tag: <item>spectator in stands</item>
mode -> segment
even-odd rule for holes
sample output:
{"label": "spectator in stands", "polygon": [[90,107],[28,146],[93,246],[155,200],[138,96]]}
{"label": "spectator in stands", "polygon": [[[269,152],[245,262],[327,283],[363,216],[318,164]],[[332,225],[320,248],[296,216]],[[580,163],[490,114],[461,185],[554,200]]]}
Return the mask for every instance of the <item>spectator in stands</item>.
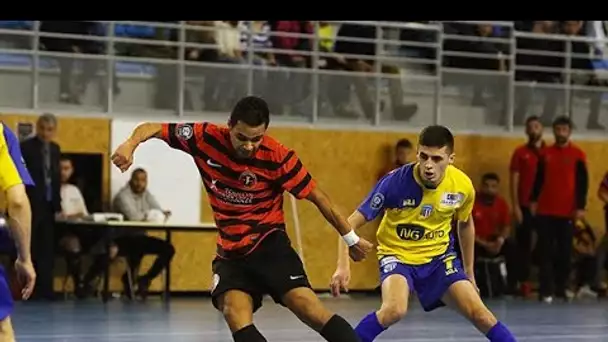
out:
{"label": "spectator in stands", "polygon": [[538,245],[540,259],[539,272],[539,298],[548,303],[552,302],[554,296],[564,299],[568,299],[572,296],[567,290],[567,284],[570,273],[574,228],[572,224],[573,220],[580,220],[584,218],[588,188],[588,173],[585,153],[570,141],[573,123],[568,117],[557,117],[553,124],[553,131],[555,139],[554,145],[542,149],[539,160],[533,190],[531,195],[530,208],[531,213],[536,216],[537,223]]}
{"label": "spectator in stands", "polygon": [[424,59],[428,63],[417,62],[416,69],[425,71],[435,73],[436,67],[435,61],[437,60],[436,47],[427,47],[413,44],[428,43],[438,43],[438,33],[435,31],[424,29],[424,24],[428,24],[430,21],[414,21],[412,22],[407,22],[408,26],[400,29],[399,39],[402,43],[399,47],[399,53],[407,57],[414,58]]}
{"label": "spectator in stands", "polygon": [[526,298],[531,292],[531,287],[529,283],[530,269],[532,262],[533,236],[535,229],[535,222],[530,212],[529,203],[530,196],[534,183],[540,150],[546,146],[542,138],[543,128],[541,121],[537,116],[530,116],[526,122],[526,134],[528,138],[527,143],[518,147],[514,152],[511,158],[510,167],[510,187],[511,207],[513,211],[513,216],[517,224],[516,231],[516,235],[520,267],[518,280],[520,284],[520,294]]}
{"label": "spectator in stands", "polygon": [[510,211],[506,200],[498,194],[500,179],[496,173],[487,173],[482,176],[480,189],[476,196],[472,215],[475,223],[475,257],[493,257],[501,255],[505,257],[507,269],[507,293],[511,294],[515,293],[517,278],[517,250],[514,244],[510,238],[511,232],[511,224]]}
{"label": "spectator in stands", "polygon": [[[77,220],[89,215],[83,195],[78,187],[70,183],[74,170],[71,159],[63,155],[60,159],[60,174],[61,186],[60,190],[62,211],[59,217],[65,220]],[[75,288],[77,297],[82,294],[81,264],[82,248],[80,235],[81,231],[75,230],[61,232],[58,230],[55,235],[59,238],[59,246],[65,258],[67,267],[68,274],[72,277]]]}
{"label": "spectator in stands", "polygon": [[[146,235],[145,229],[124,229],[117,232],[114,241],[118,249],[118,255],[126,256],[132,274],[137,276],[143,255],[156,255],[156,259],[150,269],[144,275],[137,277],[136,282],[138,288],[137,292],[145,299],[151,281],[155,278],[168,266],[175,253],[174,247],[164,240]],[[138,168],[133,171],[129,183],[119,191],[114,198],[113,205],[116,212],[123,214],[126,220],[133,221],[162,222],[169,218],[171,211],[163,210],[155,198],[147,189],[147,173],[144,169]],[[107,267],[108,255],[97,258],[85,277],[84,283],[87,285]],[[132,292],[126,272],[122,278],[125,292],[129,298]]]}
{"label": "spectator in stands", "polygon": [[[216,25],[214,21],[185,21],[189,26],[186,32],[186,42],[198,44],[205,46],[193,46],[185,48],[185,59],[189,61],[204,62],[218,62],[220,55],[217,45],[218,44],[217,37]],[[203,109],[214,111],[218,111],[222,108],[218,101],[218,94],[220,91],[216,85],[223,75],[219,74],[224,72],[224,69],[216,70],[207,67],[191,66],[186,66],[186,76],[204,77],[204,89],[201,98],[203,102]],[[187,97],[187,108],[192,107],[189,103],[193,100]],[[190,94],[187,91],[186,95]]]}
{"label": "spectator in stands", "polygon": [[[273,49],[285,50],[274,55],[278,65],[290,68],[307,68],[311,66],[311,57],[310,52],[312,49],[310,35],[313,35],[313,27],[311,21],[276,21],[271,23],[271,28],[273,32],[272,43]],[[311,74],[307,73],[284,71],[286,72],[274,72],[269,75],[269,95],[268,99],[271,107],[271,112],[280,114],[285,113],[285,106],[290,106],[292,111],[304,112],[303,115],[307,115],[311,109],[300,108],[304,100],[310,95],[311,79]],[[298,36],[288,36],[289,34],[300,35],[309,35],[308,37]]]}
{"label": "spectator in stands", "polygon": [[[263,49],[271,49],[273,46],[271,36],[270,37],[271,27],[267,21],[240,21],[239,24],[240,25],[239,29],[241,32],[241,50],[245,52],[251,48],[253,51],[253,64],[258,65],[265,65],[276,66],[277,64],[274,54],[272,52],[260,51]],[[245,59],[249,59],[249,55],[245,55]]]}
{"label": "spectator in stands", "polygon": [[[336,70],[343,71],[347,70],[347,63],[345,58],[341,55],[334,52],[336,37],[338,29],[338,25],[323,21],[319,21],[316,32],[319,43],[319,50],[320,56],[318,60],[318,68],[326,70]],[[335,102],[336,106],[334,109],[338,116],[351,117],[357,117],[357,111],[352,109],[348,100],[350,96],[350,88],[342,86],[335,88],[326,80],[331,80],[331,76],[322,73],[319,77],[319,108],[330,106]]]}
{"label": "spectator in stands", "polygon": [[[547,87],[540,86],[536,87],[532,87],[537,82],[543,84],[561,83],[562,79],[561,72],[555,70],[563,68],[563,58],[555,56],[549,56],[542,54],[548,52],[560,53],[562,49],[559,41],[552,39],[544,39],[537,37],[533,38],[527,37],[517,37],[516,42],[517,48],[515,77],[517,81],[526,82],[531,82],[530,85],[516,87],[516,91],[514,117],[514,124],[518,125],[523,123],[533,99],[535,90],[543,93],[544,99],[543,111],[541,117],[541,121],[545,124],[549,125],[556,112],[558,104],[560,103],[560,91]],[[540,35],[557,33],[557,24],[553,21],[532,21],[531,33]],[[544,68],[551,68],[556,69],[548,71],[541,69]]]}
{"label": "spectator in stands", "polygon": [[[354,38],[372,40],[376,40],[376,25],[362,24],[349,24],[342,24],[338,32],[335,48],[335,52],[339,54],[360,55],[356,56],[345,56],[347,64],[346,69],[350,71],[369,73],[375,71],[376,46],[375,42],[346,41],[341,38]],[[401,71],[397,66],[381,63],[379,71],[392,77],[387,78],[389,85],[389,93],[394,119],[398,120],[407,121],[418,112],[418,105],[413,103],[405,103],[401,79],[393,76],[399,76]],[[367,78],[357,77],[332,76],[330,82],[330,90],[354,87],[365,117],[371,120],[375,115],[375,100],[370,93],[370,89]],[[332,100],[335,114],[341,116],[350,114],[344,108],[348,107],[349,97],[338,97],[342,94],[351,94],[340,91],[336,96],[330,95],[330,100]]]}
{"label": "spectator in stands", "polygon": [[60,146],[54,141],[57,129],[57,118],[52,114],[47,113],[42,115],[37,119],[35,136],[25,140],[21,143],[23,158],[36,186],[26,187],[32,210],[32,225],[31,240],[32,258],[37,271],[37,281],[32,299],[54,299],[53,283],[54,253],[54,226],[56,217],[61,216],[60,175],[59,159],[61,154]]}
{"label": "spectator in stands", "polygon": [[[158,24],[177,24],[177,21],[142,21],[148,25],[139,25],[117,24],[117,30],[119,26],[122,26],[120,35],[132,39],[138,39],[138,43],[116,43],[116,53],[121,56],[138,57],[161,59],[171,59],[176,60],[178,56],[178,49],[175,45],[163,44],[166,42],[176,42],[179,40],[178,29],[174,27],[159,26]],[[165,63],[154,63],[154,68],[155,73],[154,82],[155,87],[153,96],[154,108],[168,110],[166,109],[175,110],[177,106],[177,66]]]}
{"label": "spectator in stands", "polygon": [[[192,26],[186,30],[186,41],[189,43],[194,43],[204,45],[216,45],[215,31],[213,29],[215,25],[213,21],[187,21],[186,24]],[[190,47],[186,48],[186,59],[192,61],[205,61],[210,62],[218,60],[218,51],[216,47],[212,46],[198,47]]]}
{"label": "spectator in stands", "polygon": [[391,151],[391,156],[390,165],[380,173],[378,179],[379,179],[386,175],[387,173],[412,161],[411,159],[411,155],[413,151],[413,145],[409,140],[404,138],[399,140]]}
{"label": "spectator in stands", "polygon": [[[582,84],[589,87],[597,87],[604,84],[598,80],[595,74],[591,73],[594,69],[590,56],[592,51],[592,46],[587,42],[571,40],[573,41],[566,41],[563,45],[563,52],[568,51],[567,44],[570,44],[571,57],[570,60],[570,69],[565,72],[571,72],[572,82],[576,84]],[[589,115],[587,121],[587,128],[601,130],[606,129],[599,121],[603,92],[595,90],[589,90],[587,91],[582,91],[581,95],[590,99],[589,104]],[[562,32],[566,35],[573,37],[585,37],[584,21],[564,21],[562,25]]]}
{"label": "spectator in stands", "polygon": [[[505,33],[499,31],[500,27],[496,28],[489,24],[483,24],[473,25],[465,23],[454,23],[444,25],[445,34],[457,34],[474,38],[469,40],[448,38],[444,40],[444,49],[446,57],[443,62],[445,66],[453,68],[470,69],[504,72],[508,70],[507,61],[504,56],[509,53],[508,43],[496,42],[490,40],[502,37]],[[506,78],[502,78],[495,74],[478,74],[472,73],[466,77],[467,83],[473,83],[473,94],[472,105],[489,108],[489,104],[483,94],[487,91],[496,99],[491,102],[500,108],[500,113],[493,116],[503,125],[505,120],[506,99],[504,95],[506,84]],[[450,52],[468,53],[477,57],[450,55]],[[462,75],[455,76],[461,83]],[[485,54],[485,58],[479,56]]]}
{"label": "spectator in stands", "polygon": [[[70,34],[84,36],[80,39],[57,37],[50,37],[42,36],[40,40],[43,49],[50,51],[56,52],[78,54],[100,54],[103,50],[103,43],[95,40],[90,40],[85,36],[97,35],[99,27],[97,23],[88,21],[42,21],[40,25],[40,32],[56,34]],[[88,85],[97,74],[100,66],[100,60],[84,58],[80,59],[82,64],[82,70],[77,79],[74,88],[72,85],[75,56],[57,57],[60,71],[59,97],[59,101],[67,103],[81,104],[81,100],[86,91]]]}

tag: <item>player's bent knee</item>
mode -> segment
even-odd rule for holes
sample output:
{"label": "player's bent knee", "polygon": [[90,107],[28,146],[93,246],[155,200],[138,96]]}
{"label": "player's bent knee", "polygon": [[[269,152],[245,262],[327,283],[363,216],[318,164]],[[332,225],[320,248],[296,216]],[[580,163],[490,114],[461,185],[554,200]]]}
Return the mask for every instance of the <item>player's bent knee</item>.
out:
{"label": "player's bent knee", "polygon": [[233,290],[225,293],[220,300],[219,308],[232,332],[235,332],[253,323],[253,300],[249,295],[243,292]]}
{"label": "player's bent knee", "polygon": [[377,314],[379,322],[385,327],[387,327],[403,319],[407,313],[408,305],[408,300],[409,286],[406,279],[400,275],[394,274],[385,279],[382,284],[382,305]]}
{"label": "player's bent knee", "polygon": [[378,318],[380,322],[383,326],[387,327],[396,323],[401,320],[406,316],[407,312],[407,302],[390,302],[388,303],[383,303],[378,313]]}
{"label": "player's bent knee", "polygon": [[493,314],[489,310],[485,305],[479,305],[470,309],[468,313],[469,318],[472,323],[478,328],[483,331],[486,331],[493,327],[497,322],[497,320]]}
{"label": "player's bent knee", "polygon": [[316,330],[320,329],[330,320],[333,315],[330,311],[325,308],[314,292],[311,289],[304,287],[292,289],[283,296],[282,301],[298,318],[311,327]]}

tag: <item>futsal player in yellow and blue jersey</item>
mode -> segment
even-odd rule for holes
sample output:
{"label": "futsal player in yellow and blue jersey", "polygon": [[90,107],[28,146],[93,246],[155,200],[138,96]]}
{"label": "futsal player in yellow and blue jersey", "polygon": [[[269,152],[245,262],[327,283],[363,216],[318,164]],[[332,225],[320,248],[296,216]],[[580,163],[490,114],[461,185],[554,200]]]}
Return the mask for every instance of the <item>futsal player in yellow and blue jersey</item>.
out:
{"label": "futsal player in yellow and blue jersey", "polygon": [[[491,341],[500,342],[516,341],[507,327],[498,321],[482,302],[476,288],[473,269],[475,232],[471,215],[475,198],[475,190],[469,177],[462,171],[452,165],[454,160],[454,137],[446,127],[436,125],[425,128],[419,136],[417,156],[418,161],[401,167],[384,176],[348,220],[353,231],[382,214],[383,218],[377,232],[379,262],[381,277],[382,304],[380,309],[364,317],[355,330],[363,342],[370,342],[390,326],[403,318],[406,314],[410,290],[416,293],[425,311],[431,311],[446,304],[452,306],[470,321]],[[350,271],[346,248],[342,247],[337,269],[332,279],[331,286],[334,296],[347,287]],[[462,259],[457,255],[451,230],[453,218],[457,220]]]}
{"label": "futsal player in yellow and blue jersey", "polygon": [[[32,292],[35,284],[35,273],[30,252],[31,220],[31,210],[29,201],[24,186],[34,184],[23,160],[18,140],[14,133],[5,125],[0,122],[0,190],[5,194],[8,211],[8,225],[17,249],[17,259],[15,263],[15,268],[20,279],[24,285],[21,292],[23,300],[28,299]],[[0,342],[11,342],[15,340],[14,333],[10,318],[13,308],[12,293],[4,269],[0,267]]]}

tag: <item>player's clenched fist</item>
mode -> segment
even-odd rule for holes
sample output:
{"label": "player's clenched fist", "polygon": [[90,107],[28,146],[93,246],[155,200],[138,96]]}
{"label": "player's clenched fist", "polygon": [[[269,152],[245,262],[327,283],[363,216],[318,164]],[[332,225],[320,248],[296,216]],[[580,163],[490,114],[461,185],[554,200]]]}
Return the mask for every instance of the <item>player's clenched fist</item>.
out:
{"label": "player's clenched fist", "polygon": [[135,147],[130,141],[126,141],[121,144],[111,156],[112,163],[117,167],[123,172],[129,169],[133,162],[133,154]]}
{"label": "player's clenched fist", "polygon": [[358,242],[350,247],[349,248],[349,254],[350,258],[354,261],[360,261],[364,260],[367,254],[368,253],[372,250],[373,246],[373,244],[362,238],[360,238]]}

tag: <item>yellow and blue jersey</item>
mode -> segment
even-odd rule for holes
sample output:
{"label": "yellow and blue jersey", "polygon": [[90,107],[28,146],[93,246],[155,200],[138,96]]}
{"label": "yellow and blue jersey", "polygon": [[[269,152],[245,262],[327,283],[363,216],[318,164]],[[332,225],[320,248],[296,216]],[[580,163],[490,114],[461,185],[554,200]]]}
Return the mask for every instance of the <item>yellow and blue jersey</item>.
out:
{"label": "yellow and blue jersey", "polygon": [[408,164],[392,171],[381,179],[360,206],[358,210],[369,222],[380,214],[384,214],[377,233],[378,247],[378,255],[380,259],[389,256],[397,258],[400,262],[410,265],[421,265],[429,263],[434,259],[446,253],[453,242],[450,232],[453,217],[460,221],[467,221],[470,217],[475,199],[475,190],[469,177],[462,171],[451,165],[446,168],[444,178],[436,188],[428,188],[423,185],[420,177],[418,164]]}
{"label": "yellow and blue jersey", "polygon": [[13,186],[20,184],[29,185],[35,185],[26,167],[20,148],[19,141],[16,136],[4,123],[0,123],[0,191],[4,192]]}
{"label": "yellow and blue jersey", "polygon": [[[5,192],[12,187],[19,184],[30,185],[35,185],[26,167],[22,156],[18,139],[15,135],[4,123],[0,122],[0,191]],[[11,290],[9,285],[7,279],[4,269],[0,266],[0,320],[3,320],[10,315],[13,309],[13,303]]]}

